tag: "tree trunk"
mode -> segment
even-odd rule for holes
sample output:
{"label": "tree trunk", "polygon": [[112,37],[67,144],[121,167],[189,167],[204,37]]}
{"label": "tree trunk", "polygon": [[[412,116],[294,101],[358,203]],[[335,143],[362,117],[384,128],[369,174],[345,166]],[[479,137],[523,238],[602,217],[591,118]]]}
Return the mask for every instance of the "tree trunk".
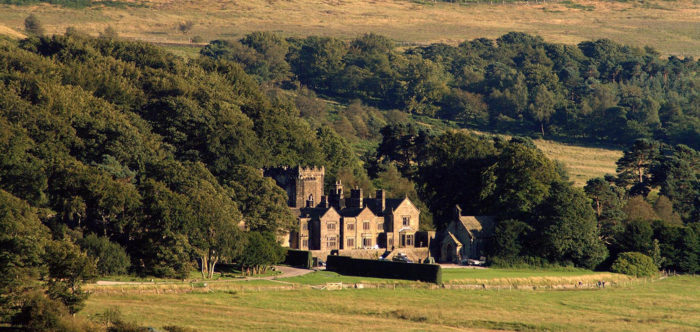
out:
{"label": "tree trunk", "polygon": [[543,138],[545,135],[544,129],[543,125],[543,122],[541,122],[541,131]]}
{"label": "tree trunk", "polygon": [[218,262],[218,257],[211,257],[209,263],[209,279],[212,279],[216,263]]}
{"label": "tree trunk", "polygon": [[208,263],[206,255],[202,255],[201,258],[201,270],[202,278],[205,279],[206,279]]}

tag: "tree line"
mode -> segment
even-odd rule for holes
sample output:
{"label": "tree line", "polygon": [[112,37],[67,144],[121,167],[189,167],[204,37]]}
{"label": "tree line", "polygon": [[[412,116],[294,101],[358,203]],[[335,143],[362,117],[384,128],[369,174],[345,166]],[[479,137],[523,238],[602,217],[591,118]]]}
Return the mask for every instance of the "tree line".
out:
{"label": "tree line", "polygon": [[414,184],[420,196],[433,213],[433,222],[438,229],[444,229],[452,219],[455,204],[459,204],[467,215],[495,215],[498,221],[494,237],[488,253],[490,261],[498,265],[571,265],[595,269],[609,269],[622,253],[636,252],[652,258],[656,270],[663,269],[692,273],[700,271],[700,153],[684,144],[672,145],[641,139],[628,146],[618,163],[617,174],[589,180],[584,188],[577,188],[569,181],[564,166],[549,159],[527,138],[518,137],[508,140],[498,137],[478,136],[459,131],[450,131],[436,135],[411,125],[394,125],[382,129],[383,139],[377,150],[374,163],[369,165],[370,174],[391,166],[399,170],[404,179]]}
{"label": "tree line", "polygon": [[697,85],[697,74],[700,63],[692,58],[669,57],[664,59],[651,47],[640,48],[622,45],[606,39],[582,42],[577,45],[547,43],[541,37],[515,32],[508,33],[494,40],[483,38],[463,42],[456,46],[436,43],[427,46],[399,48],[388,38],[374,34],[367,34],[348,42],[330,37],[283,38],[270,32],[254,32],[237,41],[214,40],[202,50],[201,54],[240,62],[247,72],[262,82],[297,82],[323,95],[343,101],[358,99],[371,106],[455,121],[463,126],[530,136],[539,135],[568,140],[602,142],[625,145],[639,138],[655,139],[670,144],[684,144],[696,149],[700,148],[700,114]]}

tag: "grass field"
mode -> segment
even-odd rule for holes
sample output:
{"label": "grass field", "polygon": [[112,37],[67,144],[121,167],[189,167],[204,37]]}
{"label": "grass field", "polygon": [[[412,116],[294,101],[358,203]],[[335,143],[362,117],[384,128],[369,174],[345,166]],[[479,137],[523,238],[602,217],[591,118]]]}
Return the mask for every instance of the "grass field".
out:
{"label": "grass field", "polygon": [[[557,160],[565,165],[571,180],[577,187],[583,187],[590,178],[601,177],[607,174],[616,174],[616,163],[623,155],[623,151],[618,149],[583,146],[542,139],[534,139],[534,144],[550,159]],[[475,130],[467,129],[468,132],[474,133],[480,135],[493,135],[493,134]],[[509,138],[506,134],[501,136]]]}
{"label": "grass field", "polygon": [[91,317],[112,308],[119,308],[124,318],[148,326],[160,327],[166,325],[188,326],[203,331],[244,330],[276,330],[291,331],[314,330],[341,331],[365,331],[369,329],[381,331],[415,330],[428,331],[463,330],[468,329],[499,330],[658,331],[695,331],[700,329],[700,278],[685,276],[637,283],[621,287],[568,290],[488,290],[422,289],[401,288],[391,289],[350,289],[330,291],[305,288],[289,290],[273,290],[251,287],[238,290],[150,295],[128,293],[120,294],[93,294],[89,299],[86,307],[79,315]]}
{"label": "grass field", "polygon": [[607,174],[616,174],[616,161],[622,157],[623,153],[621,150],[579,146],[546,140],[538,139],[533,142],[541,150],[550,158],[561,162],[565,165],[571,180],[576,186],[583,187],[588,179],[597,177],[601,177]]}
{"label": "grass field", "polygon": [[[0,5],[0,33],[18,36],[22,30],[24,18],[30,13],[37,15],[46,27],[48,33],[63,33],[69,25],[94,35],[111,25],[124,37],[170,44],[179,55],[196,55],[197,48],[184,47],[193,36],[200,36],[205,40],[239,37],[247,33],[260,30],[277,31],[285,35],[328,35],[349,39],[368,32],[383,34],[400,42],[421,44],[435,42],[453,43],[480,37],[497,37],[509,31],[520,31],[540,35],[550,42],[575,43],[585,40],[605,38],[636,46],[650,45],[666,54],[700,57],[700,4],[695,0],[602,1],[598,0],[494,2],[489,1],[479,4],[435,3],[404,0],[246,0],[202,0],[196,1],[149,0],[133,2],[146,4],[132,7],[96,6],[85,9],[74,9],[46,5],[22,6]],[[178,23],[192,21],[195,25],[186,35],[178,30]]]}

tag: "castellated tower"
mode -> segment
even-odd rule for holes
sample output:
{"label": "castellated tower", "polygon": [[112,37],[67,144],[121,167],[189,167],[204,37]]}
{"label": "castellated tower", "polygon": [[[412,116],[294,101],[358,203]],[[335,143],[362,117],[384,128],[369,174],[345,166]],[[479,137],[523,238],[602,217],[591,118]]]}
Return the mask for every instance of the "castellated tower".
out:
{"label": "castellated tower", "polygon": [[[302,207],[316,207],[321,201],[321,199],[324,194],[324,186],[325,168],[322,166],[319,168],[315,167],[299,167],[298,169],[295,194],[295,207],[301,208]],[[306,206],[310,204],[313,206]]]}
{"label": "castellated tower", "polygon": [[313,167],[283,167],[264,169],[264,175],[271,177],[276,181],[278,185],[286,190],[288,197],[288,206],[296,208],[315,207],[322,202],[325,176],[325,169],[323,166],[319,167],[311,166]]}

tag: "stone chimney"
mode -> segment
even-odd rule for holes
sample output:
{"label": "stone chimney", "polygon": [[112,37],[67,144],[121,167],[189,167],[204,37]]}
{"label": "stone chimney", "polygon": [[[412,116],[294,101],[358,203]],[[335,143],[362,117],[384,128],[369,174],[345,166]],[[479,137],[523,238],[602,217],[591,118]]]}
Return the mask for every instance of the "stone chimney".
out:
{"label": "stone chimney", "polygon": [[333,207],[337,210],[343,209],[345,206],[345,201],[343,195],[343,188],[342,184],[340,180],[337,180],[334,187],[330,193],[328,199],[329,205]]}
{"label": "stone chimney", "polygon": [[386,206],[386,200],[385,193],[383,189],[379,189],[377,190],[376,191],[376,202],[377,202],[381,212],[382,212],[385,210]]}
{"label": "stone chimney", "polygon": [[362,208],[363,206],[363,196],[362,189],[358,189],[356,186],[356,188],[351,190],[351,196],[348,205],[348,207],[355,208]]}
{"label": "stone chimney", "polygon": [[338,197],[343,198],[343,186],[341,182],[341,180],[337,180],[335,184],[334,193],[334,194],[340,196]]}

